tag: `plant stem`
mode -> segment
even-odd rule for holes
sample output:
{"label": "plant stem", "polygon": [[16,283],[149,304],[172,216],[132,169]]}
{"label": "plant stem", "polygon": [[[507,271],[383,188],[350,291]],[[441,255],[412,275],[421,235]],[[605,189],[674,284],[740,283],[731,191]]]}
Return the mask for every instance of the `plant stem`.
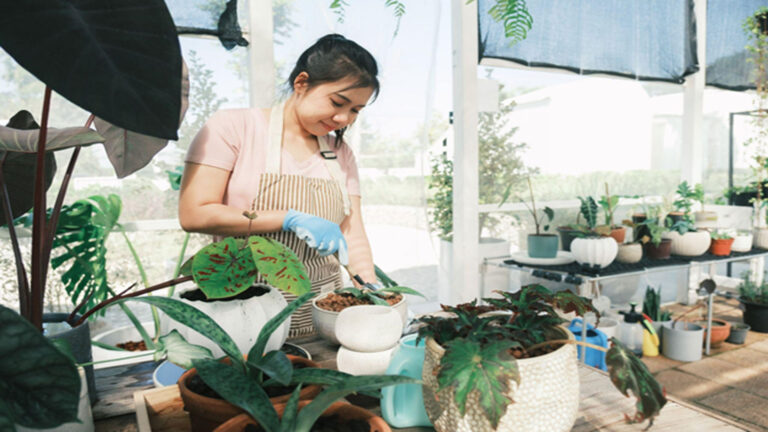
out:
{"label": "plant stem", "polygon": [[[83,363],[78,363],[77,366],[82,367],[98,364],[106,363],[111,362],[123,360],[137,358],[145,356],[146,356],[150,353],[141,353],[143,354],[139,354],[131,356],[102,360]],[[154,349],[150,350],[154,352]]]}
{"label": "plant stem", "polygon": [[536,212],[535,201],[531,183],[530,176],[528,176],[527,179],[528,184],[531,198],[532,208],[532,212],[535,224],[536,231],[536,235],[540,235],[539,228],[539,223]]}
{"label": "plant stem", "polygon": [[42,332],[42,324],[45,283],[45,277],[48,263],[41,260],[47,255],[44,250],[46,234],[46,209],[44,172],[45,164],[45,146],[47,135],[48,118],[50,109],[51,91],[50,87],[46,86],[44,94],[44,98],[40,132],[38,138],[34,190],[32,249],[31,268],[31,287],[29,320],[33,326]]}
{"label": "plant stem", "polygon": [[0,191],[2,194],[2,204],[13,250],[17,274],[17,282],[18,286],[20,314],[26,317],[30,315],[29,283],[24,265],[24,261],[21,254],[20,247],[13,222],[12,211],[7,186],[4,180],[3,167],[9,152],[5,152],[0,163]]}
{"label": "plant stem", "polygon": [[[174,279],[178,277],[182,266],[185,254],[191,234],[187,232],[184,239],[181,250],[179,254],[173,276]],[[169,288],[168,295],[169,297],[173,295],[175,289],[175,285]]]}
{"label": "plant stem", "polygon": [[[147,275],[140,258],[122,225],[117,224],[121,233],[131,253],[141,277],[142,281],[144,287],[148,287],[149,283]],[[158,311],[154,306],[150,306],[151,313],[152,313],[155,330],[155,341],[159,337],[160,329],[160,320]]]}

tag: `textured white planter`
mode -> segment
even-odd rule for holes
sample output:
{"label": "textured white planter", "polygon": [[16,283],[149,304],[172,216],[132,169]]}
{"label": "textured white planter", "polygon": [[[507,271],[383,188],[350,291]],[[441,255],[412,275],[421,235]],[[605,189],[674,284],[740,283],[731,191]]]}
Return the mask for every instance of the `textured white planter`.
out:
{"label": "textured white planter", "polygon": [[350,350],[367,353],[376,352],[387,350],[396,345],[402,333],[403,325],[402,319],[399,313],[391,307],[379,305],[361,305],[349,307],[341,311],[336,319],[335,327],[335,335],[341,345]]}
{"label": "textured white planter", "polygon": [[[319,335],[328,341],[337,345],[340,343],[335,333],[335,329],[336,321],[340,312],[335,312],[322,309],[317,306],[317,302],[329,294],[327,293],[315,297],[312,301],[312,310],[313,324]],[[403,299],[398,303],[391,307],[401,315],[403,328],[407,324],[408,314],[407,302],[404,295]]]}
{"label": "textured white planter", "polygon": [[682,235],[675,231],[668,231],[661,235],[663,238],[672,240],[671,247],[671,254],[682,256],[698,256],[704,254],[709,248],[711,241],[711,237],[709,231],[702,231],[688,232]]}
{"label": "textured white planter", "polygon": [[618,246],[615,240],[611,237],[602,237],[600,238],[578,238],[573,241],[571,245],[571,251],[579,264],[592,267],[600,266],[602,268],[606,267],[612,263],[618,254]]}
{"label": "textured white planter", "polygon": [[700,211],[694,213],[695,224],[694,222],[695,228],[716,228],[717,226],[718,216],[717,212],[711,211]]}
{"label": "textured white planter", "polygon": [[642,245],[639,243],[627,243],[619,245],[617,254],[616,259],[618,262],[630,264],[639,262],[642,258],[643,254]]}
{"label": "textured white planter", "polygon": [[734,241],[731,248],[732,252],[747,252],[752,249],[753,241],[753,233],[747,234],[738,234],[734,237]]}
{"label": "textured white planter", "polygon": [[[576,419],[579,402],[579,379],[576,346],[572,344],[566,344],[551,353],[530,359],[517,360],[520,376],[520,386],[510,380],[511,397],[516,401],[508,406],[506,412],[501,418],[496,431],[545,431],[549,432],[570,431]],[[431,338],[427,339],[424,364],[422,372],[423,386],[423,398],[427,414],[437,431],[452,432],[487,432],[494,431],[479,405],[477,392],[471,392],[467,399],[465,416],[461,417],[454,400],[453,387],[449,387],[438,393],[437,375],[435,370],[446,351]],[[572,334],[563,328],[569,339],[575,339]]]}
{"label": "textured white planter", "polygon": [[351,350],[342,346],[338,349],[336,360],[338,370],[353,375],[377,375],[386,373],[388,367],[393,353],[398,344],[395,345],[385,350],[376,352],[360,352]]}
{"label": "textured white planter", "polygon": [[764,249],[768,249],[768,228],[757,228],[754,230],[754,234],[753,245],[756,247]]}
{"label": "textured white planter", "polygon": [[[150,350],[136,351],[116,351],[102,348],[92,344],[92,355],[95,362],[106,360],[115,360],[104,363],[98,363],[94,365],[95,369],[142,362],[152,359],[154,351]],[[97,335],[92,340],[114,346],[118,344],[133,341],[137,342],[142,340],[140,334],[133,325],[120,327]],[[141,324],[151,337],[154,333],[154,322],[142,322]],[[146,354],[140,357],[135,357],[140,354]],[[134,358],[123,359],[126,357],[134,357]]]}
{"label": "textured white planter", "polygon": [[[209,316],[230,335],[238,347],[243,353],[247,353],[256,341],[259,333],[268,320],[276,315],[288,305],[279,290],[263,285],[268,290],[265,294],[244,300],[219,300],[210,302],[198,301],[191,301],[181,298],[182,290],[177,290],[172,297],[196,308]],[[182,336],[190,343],[203,346],[211,350],[215,358],[224,355],[223,351],[215,344],[207,338],[185,326],[163,315],[162,334],[166,334],[172,329],[177,329]],[[273,332],[266,346],[266,351],[277,350],[283,345],[287,337],[290,326],[290,317],[279,327]]]}

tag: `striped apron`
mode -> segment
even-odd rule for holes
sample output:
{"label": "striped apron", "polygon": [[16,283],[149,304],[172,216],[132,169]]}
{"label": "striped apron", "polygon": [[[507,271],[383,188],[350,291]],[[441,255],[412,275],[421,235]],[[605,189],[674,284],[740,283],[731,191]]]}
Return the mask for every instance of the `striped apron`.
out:
{"label": "striped apron", "polygon": [[[254,211],[285,210],[292,209],[326,219],[339,225],[349,213],[349,199],[346,188],[346,177],[329,145],[329,136],[317,137],[320,150],[332,179],[323,179],[292,175],[280,174],[280,165],[282,148],[283,115],[284,103],[272,109],[269,127],[269,142],[267,151],[266,172],[260,176],[258,191],[254,203]],[[340,267],[337,259],[332,256],[320,256],[315,249],[309,247],[291,231],[280,231],[261,235],[278,241],[292,249],[305,266],[311,283],[311,290],[319,294],[342,287]],[[302,306],[292,315],[289,339],[315,333],[312,320],[311,301]],[[286,301],[290,303],[298,297],[291,294],[283,292]],[[260,275],[256,281],[262,283],[267,283]]]}

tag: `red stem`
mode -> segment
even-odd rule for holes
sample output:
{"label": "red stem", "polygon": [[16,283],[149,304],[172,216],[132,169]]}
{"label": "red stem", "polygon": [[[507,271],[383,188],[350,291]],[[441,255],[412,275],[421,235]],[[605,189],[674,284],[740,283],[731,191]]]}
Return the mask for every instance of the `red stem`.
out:
{"label": "red stem", "polygon": [[46,234],[46,194],[44,181],[45,157],[45,146],[47,135],[47,130],[50,107],[51,91],[50,87],[46,86],[44,98],[37,152],[34,189],[34,200],[32,245],[30,313],[28,319],[35,327],[42,331],[42,321],[46,271],[48,263],[41,260],[46,256],[44,249]]}
{"label": "red stem", "polygon": [[18,239],[13,222],[13,216],[7,186],[4,180],[3,167],[9,152],[5,152],[0,163],[0,192],[2,195],[2,204],[14,254],[17,274],[17,279],[19,295],[19,303],[21,315],[27,317],[30,315],[29,302],[29,283]]}
{"label": "red stem", "polygon": [[120,294],[107,300],[103,301],[87,312],[75,323],[74,327],[78,326],[84,322],[91,315],[116,301],[145,294],[164,288],[176,285],[188,281],[193,280],[193,276],[182,276],[144,289],[130,294]]}

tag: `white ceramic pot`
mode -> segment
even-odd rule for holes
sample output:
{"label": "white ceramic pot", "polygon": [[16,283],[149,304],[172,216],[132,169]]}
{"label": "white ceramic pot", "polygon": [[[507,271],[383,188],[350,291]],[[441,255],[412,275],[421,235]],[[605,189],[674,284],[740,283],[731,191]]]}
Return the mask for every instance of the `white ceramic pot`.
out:
{"label": "white ceramic pot", "polygon": [[747,252],[752,249],[753,241],[753,236],[752,232],[747,234],[738,234],[734,237],[734,241],[730,249],[734,252]]}
{"label": "white ceramic pot", "polygon": [[[579,379],[576,346],[572,344],[566,344],[549,354],[527,359],[517,360],[520,376],[519,387],[512,379],[508,384],[511,392],[510,396],[515,402],[509,404],[496,429],[491,426],[479,404],[477,392],[472,392],[468,395],[466,403],[466,416],[461,416],[454,400],[454,387],[448,387],[439,392],[436,369],[446,350],[430,338],[426,341],[425,358],[422,372],[424,405],[429,418],[437,431],[466,432],[515,431],[546,431],[551,432],[570,431],[574,423],[578,412],[579,398]],[[572,341],[575,337],[563,327],[562,329]],[[608,238],[611,242],[616,243],[612,238]]]}
{"label": "white ceramic pot", "polygon": [[662,238],[671,240],[671,254],[682,256],[698,256],[703,254],[709,249],[711,241],[710,232],[701,230],[701,231],[688,232],[682,235],[675,231],[668,231],[662,234]]}
{"label": "white ceramic pot", "polygon": [[601,318],[598,324],[597,329],[603,332],[607,336],[608,340],[616,335],[619,324],[617,320],[610,318]]}
{"label": "white ceramic pot", "polygon": [[85,371],[82,367],[78,367],[78,370],[81,382],[80,395],[79,400],[77,417],[80,423],[72,422],[63,424],[53,428],[38,429],[34,428],[27,428],[22,426],[16,425],[16,432],[92,432],[95,430],[88,390]]}
{"label": "white ceramic pot", "polygon": [[340,344],[347,349],[362,352],[377,352],[386,350],[396,345],[402,333],[403,322],[399,313],[393,307],[378,305],[362,305],[349,307],[341,311],[337,317],[334,328],[336,337]]}
{"label": "white ceramic pot", "polygon": [[348,349],[343,346],[339,347],[336,360],[338,370],[353,375],[377,375],[386,373],[388,367],[393,353],[397,345],[385,350],[376,352],[359,352]]}
{"label": "white ceramic pot", "polygon": [[[96,345],[92,345],[92,355],[95,362],[111,360],[105,363],[98,363],[94,365],[94,369],[123,365],[147,361],[151,359],[154,352],[153,350],[131,351],[118,351],[102,348]],[[94,341],[113,346],[117,346],[117,344],[132,341],[137,342],[142,340],[138,331],[133,325],[129,325],[113,329],[97,335],[93,337]],[[151,337],[154,331],[154,322],[142,322],[141,324]],[[140,357],[134,357],[140,354],[145,354]]]}
{"label": "white ceramic pot", "polygon": [[643,254],[642,245],[639,243],[627,243],[619,245],[617,254],[616,259],[618,262],[630,264],[639,262],[642,258]]}
{"label": "white ceramic pot", "polygon": [[[264,294],[244,300],[191,301],[181,298],[184,293],[191,290],[177,290],[172,297],[200,310],[210,317],[230,335],[240,350],[244,353],[248,353],[266,322],[279,313],[287,304],[281,293],[276,289],[265,285],[261,285],[265,290]],[[214,357],[219,357],[224,355],[223,351],[214,343],[205,337],[187,327],[163,315],[163,326],[162,334],[166,334],[172,329],[177,329],[182,336],[190,343],[203,346],[211,350]],[[285,343],[290,327],[290,316],[270,337],[266,346],[266,352],[279,349]]]}
{"label": "white ceramic pot", "polygon": [[753,246],[764,249],[768,249],[768,228],[756,228],[754,231]]}
{"label": "white ceramic pot", "polygon": [[602,237],[598,238],[575,238],[571,244],[571,250],[577,262],[582,265],[592,267],[598,266],[604,268],[611,264],[617,256],[618,250],[618,246],[615,240],[611,237]]}
{"label": "white ceramic pot", "polygon": [[700,211],[694,213],[695,224],[694,222],[695,228],[717,228],[718,215],[715,211]]}
{"label": "white ceramic pot", "polygon": [[[317,302],[329,294],[325,293],[312,299],[312,310],[313,324],[319,335],[326,340],[337,345],[340,343],[335,333],[335,329],[336,321],[340,312],[335,312],[322,309],[317,306]],[[408,315],[408,310],[405,295],[399,303],[392,306],[400,315],[404,328],[407,323]]]}

